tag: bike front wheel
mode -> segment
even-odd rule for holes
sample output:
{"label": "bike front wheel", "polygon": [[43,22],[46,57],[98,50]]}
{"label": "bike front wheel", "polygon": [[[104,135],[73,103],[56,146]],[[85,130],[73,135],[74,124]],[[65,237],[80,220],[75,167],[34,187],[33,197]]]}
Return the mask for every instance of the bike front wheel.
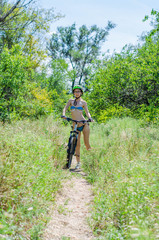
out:
{"label": "bike front wheel", "polygon": [[75,150],[77,142],[77,140],[76,136],[71,136],[69,140],[67,154],[67,164],[69,169],[71,166],[72,160]]}

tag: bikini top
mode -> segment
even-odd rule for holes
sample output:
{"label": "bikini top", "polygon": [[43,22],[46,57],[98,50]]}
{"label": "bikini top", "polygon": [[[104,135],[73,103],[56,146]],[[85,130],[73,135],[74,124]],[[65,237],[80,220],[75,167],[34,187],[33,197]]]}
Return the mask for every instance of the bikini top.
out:
{"label": "bikini top", "polygon": [[79,107],[71,106],[71,108],[70,108],[72,111],[77,110],[83,111],[83,107]]}

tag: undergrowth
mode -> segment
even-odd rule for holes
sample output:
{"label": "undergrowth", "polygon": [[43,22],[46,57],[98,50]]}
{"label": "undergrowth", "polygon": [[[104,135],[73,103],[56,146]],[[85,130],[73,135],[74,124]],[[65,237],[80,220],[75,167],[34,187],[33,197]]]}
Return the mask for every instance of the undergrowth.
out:
{"label": "undergrowth", "polygon": [[[93,148],[91,151],[86,151],[82,140],[81,152],[82,166],[87,175],[87,180],[94,185],[94,202],[92,208],[92,214],[89,222],[96,236],[96,239],[105,240],[127,239],[148,240],[155,240],[159,238],[159,228],[158,219],[159,215],[158,202],[159,176],[158,172],[159,162],[159,129],[157,125],[144,126],[142,122],[129,118],[122,119],[113,119],[105,124],[90,123],[91,130],[90,141]],[[63,126],[59,121],[55,121],[51,116],[46,119],[42,119],[34,121],[26,120],[0,126],[1,133],[0,138],[0,216],[1,220],[0,227],[0,235],[1,239],[14,240],[28,239],[31,240],[41,239],[44,227],[48,221],[50,207],[54,202],[56,194],[61,185],[61,181],[71,176],[62,170],[66,157],[66,144],[68,139],[70,127]]]}
{"label": "undergrowth", "polygon": [[64,136],[69,137],[65,132],[68,128],[65,128],[51,117],[48,118],[34,121],[26,120],[0,126],[0,208],[0,239],[34,239],[40,239],[43,229],[48,219],[47,215],[50,206],[54,201],[57,190],[61,187],[61,180],[65,177],[62,173],[62,169],[66,156],[66,150],[65,146],[66,140]]}
{"label": "undergrowth", "polygon": [[85,149],[82,151],[82,156],[83,168],[88,174],[87,179],[95,186],[94,195],[95,193],[94,203],[90,220],[90,224],[94,231],[98,239],[140,239],[144,240],[152,239],[154,240],[159,238],[159,225],[158,221],[159,213],[158,205],[159,175],[159,129],[157,125],[145,126],[138,121],[130,118],[123,119],[113,119],[105,124],[101,124],[99,125],[95,123],[91,125],[91,132],[90,139],[93,149],[87,153]]}

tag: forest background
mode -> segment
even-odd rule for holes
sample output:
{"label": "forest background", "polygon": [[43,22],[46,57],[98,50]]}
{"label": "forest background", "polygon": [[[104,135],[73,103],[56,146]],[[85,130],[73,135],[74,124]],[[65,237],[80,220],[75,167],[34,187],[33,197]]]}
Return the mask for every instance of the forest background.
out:
{"label": "forest background", "polygon": [[[113,117],[122,117],[129,116],[141,119],[145,122],[157,122],[159,114],[159,68],[158,64],[159,60],[158,50],[159,38],[158,32],[159,28],[159,11],[152,9],[150,16],[145,16],[144,21],[151,19],[152,30],[141,35],[140,42],[136,45],[125,45],[120,53],[106,54],[102,56],[100,51],[102,44],[106,41],[111,29],[115,28],[115,24],[109,21],[105,28],[101,28],[96,25],[89,27],[83,25],[77,29],[76,24],[66,27],[58,27],[56,33],[53,33],[49,40],[45,38],[50,29],[50,24],[64,16],[55,13],[53,8],[48,10],[40,8],[32,1],[19,1],[13,4],[8,1],[1,1],[0,24],[0,118],[2,122],[28,118],[38,118],[43,115],[53,114],[58,118],[61,114],[63,106],[72,95],[72,89],[75,84],[79,84],[83,86],[85,92],[83,97],[88,103],[89,109],[94,119],[99,122],[105,122]],[[48,63],[48,56],[50,60]]]}
{"label": "forest background", "polygon": [[144,21],[149,20],[152,26],[150,31],[141,35],[138,45],[125,45],[120,53],[115,52],[111,55],[107,52],[102,55],[101,48],[113,28],[115,32],[115,23],[109,22],[103,29],[95,25],[88,27],[84,25],[78,28],[75,23],[67,27],[58,27],[56,32],[48,39],[51,23],[64,17],[60,14],[56,14],[53,9],[46,10],[41,8],[32,0],[17,0],[12,3],[8,0],[2,0],[0,4],[0,156],[0,239],[41,239],[50,215],[50,206],[54,206],[55,196],[64,181],[70,177],[69,171],[65,173],[62,168],[66,160],[66,150],[70,127],[66,127],[60,119],[64,105],[72,95],[72,89],[75,84],[81,84],[84,90],[83,98],[87,101],[90,112],[95,121],[91,126],[91,144],[93,148],[88,154],[82,145],[81,152],[82,167],[87,176],[87,180],[94,186],[94,199],[92,213],[89,224],[95,235],[101,239],[158,239],[159,235],[158,228],[158,191],[159,127],[159,12],[153,8],[149,16],[143,17]]}

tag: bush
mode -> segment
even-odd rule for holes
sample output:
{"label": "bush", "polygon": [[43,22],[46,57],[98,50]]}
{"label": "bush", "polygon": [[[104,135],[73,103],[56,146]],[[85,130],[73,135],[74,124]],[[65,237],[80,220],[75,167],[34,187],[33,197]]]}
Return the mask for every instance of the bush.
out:
{"label": "bush", "polygon": [[34,72],[32,68],[33,61],[27,56],[24,56],[19,46],[15,45],[10,51],[6,47],[1,54],[0,73],[0,120],[4,122],[8,120],[16,120],[20,119],[24,117],[38,117],[52,111],[51,110],[51,102],[49,97],[45,89],[40,89],[34,81]]}
{"label": "bush", "polygon": [[104,122],[108,121],[112,118],[120,118],[125,117],[133,115],[132,114],[130,110],[131,109],[129,109],[125,107],[125,108],[116,104],[117,105],[113,105],[109,107],[105,110],[101,111],[103,110],[101,110],[98,117],[97,118],[98,121],[100,122]]}

